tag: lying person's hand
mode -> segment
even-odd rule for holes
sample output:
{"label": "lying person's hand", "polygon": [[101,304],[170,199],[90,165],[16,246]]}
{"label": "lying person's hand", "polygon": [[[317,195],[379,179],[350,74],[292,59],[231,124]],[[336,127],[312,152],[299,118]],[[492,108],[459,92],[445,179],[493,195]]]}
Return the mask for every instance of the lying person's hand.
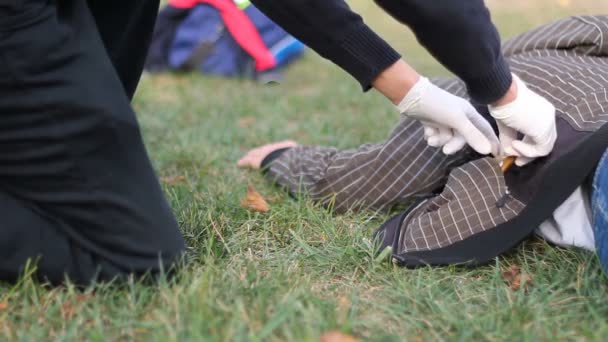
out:
{"label": "lying person's hand", "polygon": [[271,153],[277,150],[281,149],[294,147],[298,145],[295,141],[287,140],[285,141],[277,142],[264,145],[251,150],[246,153],[237,163],[238,167],[247,167],[255,169],[259,169],[261,166],[263,160]]}
{"label": "lying person's hand", "polygon": [[421,77],[396,107],[403,115],[420,120],[424,128],[426,141],[432,147],[442,147],[444,154],[454,154],[467,144],[479,153],[485,155],[490,153],[497,155],[499,151],[499,141],[489,123],[476,110],[469,102],[434,85],[426,77]]}
{"label": "lying person's hand", "polygon": [[[548,155],[552,150],[557,138],[555,114],[555,107],[543,97],[532,91],[517,76],[513,75],[514,84],[517,95],[512,102],[499,106],[489,106],[490,113],[497,121],[499,132],[499,137],[503,154],[517,156],[516,165],[523,166],[536,158]],[[518,131],[524,135],[523,140],[518,140]]]}

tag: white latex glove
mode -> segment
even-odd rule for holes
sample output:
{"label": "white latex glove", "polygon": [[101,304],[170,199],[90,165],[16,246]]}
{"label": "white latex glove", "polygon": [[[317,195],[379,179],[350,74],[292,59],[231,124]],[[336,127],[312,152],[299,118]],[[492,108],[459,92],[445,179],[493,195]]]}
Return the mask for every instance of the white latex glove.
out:
{"label": "white latex glove", "polygon": [[[496,107],[489,106],[490,114],[496,119],[499,131],[499,137],[501,145],[501,153],[505,155],[517,156],[515,163],[519,166],[525,165],[537,158],[548,155],[553,149],[557,136],[555,113],[555,107],[543,97],[532,91],[514,74],[513,79],[517,86],[517,96],[515,100],[505,105]],[[524,136],[523,141],[516,138],[520,131]]]}
{"label": "white latex glove", "polygon": [[425,139],[430,146],[441,147],[445,154],[454,154],[468,144],[477,152],[484,155],[491,153],[497,155],[499,151],[499,141],[489,123],[475,109],[469,102],[434,85],[426,77],[421,77],[396,107],[404,115],[419,120],[424,127]]}

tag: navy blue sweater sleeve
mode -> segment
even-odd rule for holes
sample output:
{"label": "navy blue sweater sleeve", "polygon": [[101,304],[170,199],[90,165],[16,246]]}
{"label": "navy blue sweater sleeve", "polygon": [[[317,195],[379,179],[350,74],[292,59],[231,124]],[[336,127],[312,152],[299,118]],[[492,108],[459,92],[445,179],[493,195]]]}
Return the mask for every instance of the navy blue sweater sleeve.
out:
{"label": "navy blue sweater sleeve", "polygon": [[[451,71],[464,80],[474,101],[486,104],[493,102],[504,95],[512,82],[509,68],[502,55],[500,45],[500,37],[491,21],[489,12],[482,0],[375,0],[377,4],[399,21],[407,25],[413,30],[421,44],[436,58]],[[343,0],[251,0],[255,5],[286,30],[323,56],[338,65],[358,80],[365,89],[369,89],[372,81],[384,70],[400,58],[399,54],[369,28],[357,14],[353,13]]]}

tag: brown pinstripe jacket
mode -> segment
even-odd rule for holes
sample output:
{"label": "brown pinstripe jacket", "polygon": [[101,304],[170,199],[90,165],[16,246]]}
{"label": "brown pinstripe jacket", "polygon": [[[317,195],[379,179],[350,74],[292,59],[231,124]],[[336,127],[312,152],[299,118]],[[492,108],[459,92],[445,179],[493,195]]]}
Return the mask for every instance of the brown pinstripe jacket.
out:
{"label": "brown pinstripe jacket", "polygon": [[[302,146],[287,150],[268,164],[267,176],[292,193],[304,193],[338,211],[365,209],[380,210],[409,204],[410,208],[385,223],[378,232],[383,244],[393,246],[394,261],[407,266],[425,264],[482,263],[511,248],[528,235],[562,203],[591,173],[608,144],[608,80],[608,16],[583,16],[563,19],[527,32],[506,42],[503,49],[512,69],[530,88],[551,100],[557,109],[558,140],[553,154],[521,169],[514,167],[504,176],[493,158],[477,156],[468,149],[454,156],[445,156],[438,150],[425,144],[421,124],[411,119],[402,120],[384,143],[363,145],[356,149],[344,150],[328,147]],[[435,80],[439,86],[457,95],[467,97],[466,88],[458,79]]]}

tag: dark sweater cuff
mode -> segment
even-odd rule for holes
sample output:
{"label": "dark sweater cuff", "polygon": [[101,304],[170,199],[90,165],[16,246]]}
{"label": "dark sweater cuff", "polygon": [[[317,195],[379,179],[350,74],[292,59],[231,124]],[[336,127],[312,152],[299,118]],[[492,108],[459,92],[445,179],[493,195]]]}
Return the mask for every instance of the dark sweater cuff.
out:
{"label": "dark sweater cuff", "polygon": [[495,65],[484,77],[480,78],[465,80],[467,85],[469,94],[472,99],[477,102],[486,105],[497,101],[506,94],[512,82],[512,77],[509,66],[502,55]]}
{"label": "dark sweater cuff", "polygon": [[270,164],[275,160],[280,157],[283,153],[290,149],[291,148],[281,148],[283,149],[279,149],[272,152],[263,159],[261,163],[261,168],[260,168],[263,174],[267,173],[271,165]]}
{"label": "dark sweater cuff", "polygon": [[361,85],[364,91],[369,90],[374,79],[382,72],[400,59],[401,55],[367,26],[362,24],[350,32],[342,42],[342,46],[350,58],[345,58],[338,64],[354,77]]}

